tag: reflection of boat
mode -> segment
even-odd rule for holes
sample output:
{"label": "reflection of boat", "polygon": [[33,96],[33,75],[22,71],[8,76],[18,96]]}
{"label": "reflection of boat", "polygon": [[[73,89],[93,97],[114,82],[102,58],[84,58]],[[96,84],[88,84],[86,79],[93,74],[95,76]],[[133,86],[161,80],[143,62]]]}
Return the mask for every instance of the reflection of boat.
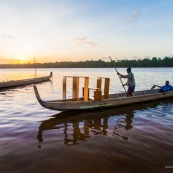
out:
{"label": "reflection of boat", "polygon": [[[45,131],[55,130],[55,136],[60,137],[60,132],[63,136],[64,144],[69,146],[78,144],[82,141],[86,141],[94,135],[101,135],[108,136],[122,140],[128,140],[129,137],[127,132],[133,129],[133,119],[137,111],[146,111],[144,110],[160,107],[160,105],[166,105],[173,102],[171,100],[167,100],[161,103],[159,101],[155,101],[151,103],[146,103],[141,105],[139,104],[135,106],[127,106],[126,109],[122,108],[116,109],[117,108],[106,109],[95,111],[91,110],[79,111],[72,111],[74,112],[68,111],[62,112],[58,114],[53,115],[50,119],[43,121],[40,125],[38,133],[37,138],[40,143],[43,142],[44,136]],[[58,135],[56,130],[59,130]]]}
{"label": "reflection of boat", "polygon": [[[74,145],[78,145],[80,141],[87,141],[87,139],[91,137],[91,133],[95,135],[107,135],[108,131],[107,132],[108,126],[108,120],[110,116],[110,115],[114,115],[114,110],[109,111],[105,110],[101,111],[103,112],[99,112],[85,111],[86,112],[81,111],[75,112],[77,111],[74,111],[72,116],[71,114],[72,113],[68,111],[59,113],[60,114],[53,115],[53,117],[47,120],[42,122],[39,128],[38,134],[37,137],[38,141],[41,142],[43,141],[43,132],[49,130],[63,129],[64,140],[64,144],[70,146]],[[118,134],[113,134],[116,135]]]}
{"label": "reflection of boat", "polygon": [[[132,97],[126,97],[126,93],[109,94],[109,85],[109,80],[107,80],[108,82],[106,82],[105,81],[104,94],[102,96],[101,85],[99,82],[102,78],[98,79],[97,84],[97,88],[93,89],[94,90],[94,99],[90,99],[88,95],[89,95],[89,90],[92,89],[88,87],[89,79],[88,80],[84,85],[83,92],[83,97],[79,98],[78,97],[79,91],[78,93],[79,87],[79,77],[72,77],[73,79],[73,87],[72,92],[73,90],[73,95],[72,99],[66,99],[66,78],[70,76],[68,76],[63,78],[63,99],[59,100],[43,101],[40,96],[36,86],[34,84],[34,89],[36,97],[41,106],[42,106],[49,109],[62,111],[69,110],[78,110],[97,109],[110,107],[114,107],[132,104],[137,104],[141,102],[145,102],[150,101],[167,98],[169,97],[173,97],[173,91],[166,92],[160,93],[158,89],[146,90],[138,91],[134,92],[134,96]],[[106,79],[110,78],[106,78],[105,80],[106,81]]]}
{"label": "reflection of boat", "polygon": [[49,76],[40,77],[34,78],[25,79],[21,80],[13,80],[5,82],[0,82],[0,89],[4,89],[12,87],[16,87],[30,84],[33,84],[46,81],[50,80],[50,79],[52,76],[52,71]]}

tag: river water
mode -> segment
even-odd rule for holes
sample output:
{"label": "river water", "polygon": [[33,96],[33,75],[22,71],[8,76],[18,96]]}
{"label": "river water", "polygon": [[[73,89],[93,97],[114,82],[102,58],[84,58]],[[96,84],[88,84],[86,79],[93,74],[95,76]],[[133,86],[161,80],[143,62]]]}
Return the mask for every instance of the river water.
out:
{"label": "river water", "polygon": [[[0,92],[0,173],[58,173],[107,173],[111,172],[130,173],[149,172],[158,173],[173,172],[173,98],[160,101],[155,101],[143,104],[134,105],[111,109],[95,111],[62,112],[49,110],[40,106],[35,97],[32,85],[23,87],[15,88]],[[97,77],[110,77],[110,93],[123,92],[123,89],[114,69],[110,68],[107,69],[37,69],[37,76],[43,76],[48,75],[52,70],[53,76],[52,81],[42,83],[37,85],[40,94],[43,100],[62,99],[62,76],[90,76],[90,86],[95,88]],[[147,89],[155,84],[162,85],[168,80],[173,84],[173,68],[133,68],[136,81],[136,90]],[[34,77],[35,73],[34,69],[0,69],[0,81],[14,80],[19,79]],[[69,78],[67,88],[67,97],[71,97],[72,82]],[[123,74],[126,74],[126,68],[119,68],[118,71]],[[81,78],[80,83],[80,94],[83,82]]]}

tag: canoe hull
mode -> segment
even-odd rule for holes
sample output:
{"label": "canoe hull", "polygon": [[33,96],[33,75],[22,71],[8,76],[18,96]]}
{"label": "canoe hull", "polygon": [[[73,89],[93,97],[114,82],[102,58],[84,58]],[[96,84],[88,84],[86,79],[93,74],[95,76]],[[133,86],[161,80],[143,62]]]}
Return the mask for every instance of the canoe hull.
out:
{"label": "canoe hull", "polygon": [[[60,111],[75,110],[81,110],[96,109],[100,109],[105,108],[122,106],[126,105],[135,104],[156,100],[163,99],[171,97],[173,97],[173,91],[170,92],[158,93],[158,90],[145,90],[149,93],[148,94],[138,95],[131,97],[117,97],[117,94],[115,99],[111,94],[110,97],[112,97],[107,99],[103,99],[100,101],[96,101],[92,100],[86,101],[65,101],[61,100],[49,101],[44,101],[41,99],[36,86],[34,84],[34,89],[36,97],[41,106],[42,106],[48,109]],[[144,91],[141,92],[144,93]],[[140,92],[135,92],[138,93]]]}
{"label": "canoe hull", "polygon": [[32,78],[28,79],[19,80],[4,82],[0,82],[0,89],[4,89],[13,87],[17,87],[25,85],[34,84],[47,81],[50,80],[51,76],[52,78],[52,71],[49,76],[40,77],[36,78]]}

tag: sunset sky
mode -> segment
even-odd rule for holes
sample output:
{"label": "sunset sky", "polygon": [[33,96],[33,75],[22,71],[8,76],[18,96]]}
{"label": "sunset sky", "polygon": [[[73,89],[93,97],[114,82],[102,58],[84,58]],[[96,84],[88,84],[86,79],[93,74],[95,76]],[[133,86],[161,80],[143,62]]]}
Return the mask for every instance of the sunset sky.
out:
{"label": "sunset sky", "polygon": [[0,0],[0,64],[9,63],[22,63],[29,62],[33,64],[34,56],[38,62],[73,61],[79,61],[104,59],[110,55],[112,58],[123,59],[129,59],[151,57],[149,58],[156,57],[173,56],[173,42],[172,38],[173,34],[173,0]]}

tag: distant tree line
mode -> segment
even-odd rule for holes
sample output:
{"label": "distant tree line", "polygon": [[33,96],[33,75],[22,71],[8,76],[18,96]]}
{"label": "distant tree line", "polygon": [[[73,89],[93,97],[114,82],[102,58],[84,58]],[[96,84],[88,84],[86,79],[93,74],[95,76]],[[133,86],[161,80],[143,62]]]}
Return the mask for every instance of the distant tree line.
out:
{"label": "distant tree line", "polygon": [[146,58],[142,59],[138,59],[128,60],[128,59],[109,62],[104,61],[100,59],[96,61],[92,60],[74,62],[70,61],[57,62],[53,63],[52,62],[48,63],[43,63],[29,64],[31,63],[23,64],[0,64],[0,68],[35,68],[35,66],[38,68],[102,68],[121,67],[162,67],[173,67],[173,56],[172,58],[168,57],[162,58],[164,59],[153,57],[152,59]]}

